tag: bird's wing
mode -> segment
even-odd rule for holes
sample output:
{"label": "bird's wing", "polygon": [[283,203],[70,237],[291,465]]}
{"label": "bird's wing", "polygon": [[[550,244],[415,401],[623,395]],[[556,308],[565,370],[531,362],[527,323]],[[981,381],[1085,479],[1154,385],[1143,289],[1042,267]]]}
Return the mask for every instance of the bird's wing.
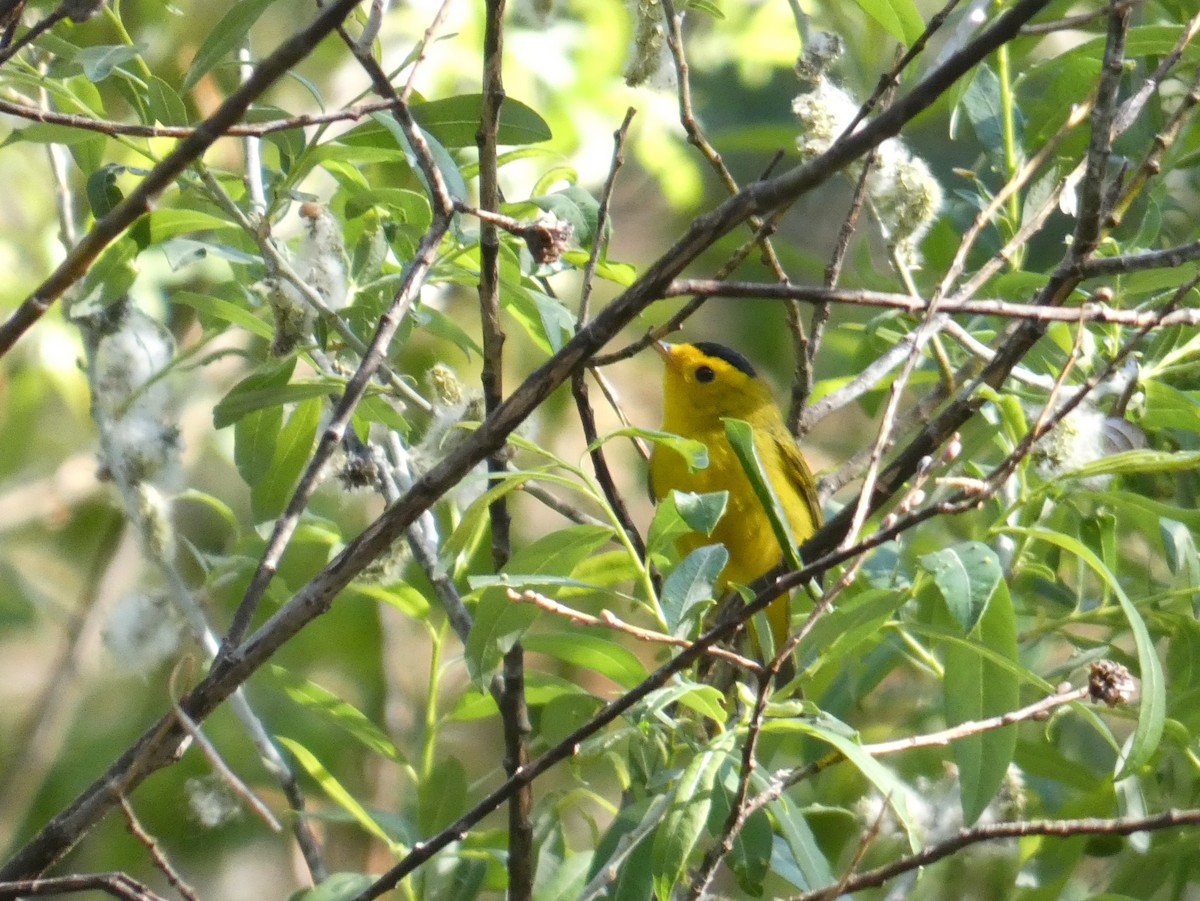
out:
{"label": "bird's wing", "polygon": [[[813,530],[819,527],[823,520],[814,477],[802,453],[790,433],[777,434],[772,430],[771,437],[781,458],[788,482],[807,507]],[[810,536],[795,536],[802,543]]]}

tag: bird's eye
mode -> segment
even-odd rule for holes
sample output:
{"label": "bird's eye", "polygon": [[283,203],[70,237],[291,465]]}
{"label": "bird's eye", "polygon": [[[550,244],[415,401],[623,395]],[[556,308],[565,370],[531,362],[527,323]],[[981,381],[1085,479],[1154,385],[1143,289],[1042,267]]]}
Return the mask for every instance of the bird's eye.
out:
{"label": "bird's eye", "polygon": [[701,383],[707,383],[712,381],[715,376],[714,370],[711,367],[704,365],[697,368],[695,374],[697,381]]}

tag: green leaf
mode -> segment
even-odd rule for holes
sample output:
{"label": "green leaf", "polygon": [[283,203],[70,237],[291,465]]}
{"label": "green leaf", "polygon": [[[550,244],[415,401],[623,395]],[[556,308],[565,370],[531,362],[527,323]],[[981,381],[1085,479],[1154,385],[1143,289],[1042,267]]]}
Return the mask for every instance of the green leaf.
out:
{"label": "green leaf", "polygon": [[699,548],[690,553],[670,574],[664,583],[661,595],[661,604],[668,631],[675,636],[686,635],[691,629],[691,624],[714,598],[714,584],[728,561],[729,553],[723,545],[715,544]]}
{"label": "green leaf", "polygon": [[684,680],[653,692],[645,700],[646,709],[651,714],[656,715],[672,705],[679,704],[717,723],[723,724],[728,714],[723,704],[724,696],[717,688]]}
{"label": "green leaf", "polygon": [[791,532],[788,519],[765,471],[754,442],[752,427],[746,421],[730,418],[723,418],[726,436],[750,482],[759,501],[767,515],[778,543],[784,550],[788,565],[794,569],[801,569],[803,565]]}
{"label": "green leaf", "polygon": [[1200,586],[1200,560],[1192,531],[1184,524],[1174,520],[1164,519],[1158,524],[1168,565],[1175,578],[1175,587],[1194,590]]}
{"label": "green leaf", "polygon": [[128,232],[141,250],[177,236],[202,231],[230,230],[238,228],[231,222],[210,214],[193,210],[165,208],[159,208],[140,218]]}
{"label": "green leaf", "polygon": [[136,248],[133,242],[127,238],[123,238],[107,248],[90,268],[82,282],[78,299],[71,303],[70,314],[75,317],[97,313],[124,297],[136,278],[137,271],[133,264]]}
{"label": "green leaf", "polygon": [[[423,132],[430,155],[441,176],[450,195],[454,199],[465,200],[469,195],[465,181],[455,161],[443,145],[430,134]],[[409,166],[421,182],[429,196],[433,195],[432,187],[426,182],[425,174],[419,165],[415,154],[404,131],[391,115],[381,112],[371,114],[372,119],[383,126],[394,138],[404,154]]]}
{"label": "green leaf", "polygon": [[[481,591],[465,653],[472,677],[479,684],[485,683],[496,669],[503,655],[511,649],[540,613],[534,605],[511,602],[502,587],[487,587]],[[612,539],[611,528],[578,524],[545,536],[515,552],[505,571],[518,575],[571,577],[576,567],[592,554],[599,546]]]}
{"label": "green leaf", "polygon": [[648,675],[645,665],[628,649],[601,635],[585,633],[578,629],[568,631],[540,632],[525,635],[521,642],[527,651],[543,654],[605,676],[626,691],[641,683]]}
{"label": "green leaf", "polygon": [[299,403],[279,434],[272,459],[267,471],[251,487],[251,508],[257,522],[263,522],[279,515],[285,508],[311,453],[323,407],[321,400],[314,397]]}
{"label": "green leaf", "polygon": [[691,533],[710,534],[725,511],[729,493],[724,491],[700,494],[673,490],[657,506],[647,534],[647,550],[652,554],[660,552],[668,543],[685,534]]}
{"label": "green leaf", "polygon": [[[947,726],[980,720],[1010,712],[1019,706],[1019,684],[1011,670],[959,643],[946,646],[943,697]],[[960,798],[965,826],[973,825],[991,801],[1006,775],[1015,753],[1017,734],[1013,725],[967,736],[953,743],[952,748],[959,772]],[[1016,663],[1018,659],[1016,620],[1006,584],[1000,580],[973,634],[980,644]]]}
{"label": "green leaf", "polygon": [[349,901],[359,896],[373,884],[376,877],[364,873],[340,872],[330,875],[317,886],[295,892],[289,897],[289,901]]}
{"label": "green leaf", "polygon": [[589,874],[593,878],[591,884],[595,885],[597,878],[604,878],[605,890],[602,896],[596,893],[585,896],[589,900],[601,897],[615,901],[646,901],[653,889],[653,876],[651,862],[652,844],[644,840],[660,826],[668,801],[666,797],[660,795],[638,799],[620,809],[597,846]]}
{"label": "green leaf", "polygon": [[1109,455],[1064,473],[1063,478],[1086,478],[1098,475],[1173,472],[1193,469],[1200,465],[1200,451],[1174,452],[1140,449]]}
{"label": "green leaf", "polygon": [[833,746],[839,752],[871,782],[879,793],[887,802],[905,830],[912,850],[920,850],[922,830],[910,815],[910,787],[863,749],[859,736],[852,728],[826,713],[822,712],[814,716],[774,718],[764,721],[763,731],[782,734],[797,733],[810,735]]}
{"label": "green leaf", "polygon": [[274,457],[276,445],[283,426],[283,410],[280,405],[252,412],[235,423],[235,464],[246,485],[255,486],[267,473]]}
{"label": "green leaf", "polygon": [[370,751],[397,763],[405,763],[405,757],[380,728],[359,710],[332,692],[276,664],[270,664],[268,670],[281,689],[294,701],[321,719],[331,724],[364,746]]}
{"label": "green leaf", "polygon": [[384,842],[393,853],[400,854],[403,850],[385,831],[379,824],[358,802],[353,796],[321,763],[315,755],[297,741],[277,734],[276,739],[292,753],[305,772],[316,781],[330,798],[341,807],[367,832]]}
{"label": "green leaf", "polygon": [[526,333],[546,355],[556,354],[573,334],[575,323],[574,315],[557,299],[519,283],[503,280],[502,308],[519,322]]}
{"label": "green leaf", "polygon": [[605,441],[617,437],[626,436],[646,440],[677,453],[685,459],[690,471],[707,468],[709,461],[708,447],[701,441],[680,436],[667,432],[635,427],[621,428],[603,437]]}
{"label": "green leaf", "polygon": [[117,178],[125,171],[125,167],[110,163],[97,168],[87,179],[86,192],[93,215],[97,220],[104,217],[124,199],[124,194],[117,185]]}
{"label": "green leaf", "polygon": [[151,75],[147,81],[147,97],[151,119],[147,124],[157,123],[168,126],[183,126],[188,124],[189,119],[186,107],[180,95],[167,83],[157,76]]}
{"label": "green leaf", "polygon": [[275,0],[238,0],[212,29],[196,52],[192,62],[181,84],[181,91],[186,93],[219,62],[241,45],[245,40],[252,26]]}
{"label": "green leaf", "polygon": [[357,595],[373,603],[386,603],[394,607],[406,616],[419,621],[427,617],[431,608],[429,599],[413,585],[405,582],[399,582],[386,586],[370,583],[354,583],[342,592],[344,597]]}
{"label": "green leaf", "polygon": [[[452,148],[475,147],[480,124],[483,99],[481,93],[455,96],[413,105],[411,109],[413,117],[422,128],[435,136],[444,146]],[[521,145],[543,142],[553,137],[550,127],[536,111],[514,98],[506,97],[500,108],[497,142],[501,145]]]}
{"label": "green leaf", "polygon": [[655,892],[660,901],[670,901],[672,891],[681,880],[689,857],[705,827],[712,804],[713,786],[720,769],[732,760],[736,749],[736,733],[732,730],[717,735],[703,750],[694,755],[673,789],[671,802],[656,832],[652,854]]}
{"label": "green leaf", "polygon": [[545,195],[530,198],[530,202],[543,210],[554,214],[556,218],[571,225],[573,230],[573,241],[583,248],[592,246],[599,215],[599,203],[587,190],[577,185],[571,185],[561,190]]}
{"label": "green leaf", "polygon": [[1144,426],[1151,429],[1180,429],[1200,433],[1200,401],[1195,392],[1182,391],[1156,380],[1150,380],[1145,383],[1146,410],[1142,420]]}
{"label": "green leaf", "polygon": [[690,530],[706,535],[711,534],[727,509],[729,493],[725,491],[705,493],[681,492],[673,489],[674,502],[682,519]]}
{"label": "green leaf", "polygon": [[[271,463],[282,424],[283,411],[280,405],[252,412],[237,422],[234,434],[234,462],[247,485],[255,485],[265,474]],[[294,356],[283,359],[270,361],[243,379],[232,391],[241,389],[248,392],[285,386],[290,378],[296,362]]]}
{"label": "green leaf", "polygon": [[1004,531],[1045,541],[1075,555],[1104,580],[1116,597],[1129,624],[1136,648],[1141,679],[1138,721],[1128,752],[1115,778],[1120,779],[1130,775],[1149,762],[1159,745],[1165,724],[1166,693],[1162,667],[1149,631],[1135,604],[1129,599],[1118,579],[1092,551],[1072,536],[1042,528],[1007,527]]}
{"label": "green leaf", "polygon": [[[798,876],[794,881],[798,888],[808,891],[832,885],[835,880],[828,861],[802,811],[798,810],[787,795],[783,794],[768,805],[776,820],[779,832],[792,856],[788,863],[793,863]],[[784,868],[777,859],[782,855],[778,852],[773,857],[773,870],[789,879]]]}
{"label": "green leaf", "polygon": [[273,329],[271,325],[258,318],[250,311],[232,302],[216,297],[179,289],[171,294],[171,303],[193,308],[203,316],[207,316],[243,329],[263,339],[270,340],[273,336]]}
{"label": "green leaf", "polygon": [[213,408],[214,428],[220,429],[234,423],[247,414],[259,409],[327,397],[341,393],[345,384],[337,378],[325,377],[275,386],[242,390],[242,382],[232,390]]}
{"label": "green leaf", "polygon": [[914,44],[921,36],[925,27],[922,17],[911,0],[855,0],[856,4],[898,41],[907,46]]}
{"label": "green leaf", "polygon": [[1003,576],[998,557],[990,548],[980,542],[970,541],[919,557],[920,565],[932,576],[951,613],[967,635],[972,632],[983,615],[991,598]]}
{"label": "green leaf", "polygon": [[444,756],[435,763],[432,771],[421,782],[419,788],[417,821],[422,834],[433,835],[452,823],[466,810],[467,802],[468,777],[462,763],[454,756]]}
{"label": "green leaf", "polygon": [[535,893],[536,901],[577,901],[587,882],[587,877],[595,856],[593,851],[578,851],[569,855],[551,872],[545,872],[549,868],[539,863]]}
{"label": "green leaf", "polygon": [[97,45],[84,48],[76,55],[75,62],[81,67],[86,78],[93,83],[107,79],[117,67],[140,56],[146,48],[140,44],[129,45],[125,44]]}
{"label": "green leaf", "polygon": [[814,674],[821,665],[841,667],[844,661],[862,653],[858,646],[866,641],[879,638],[881,627],[905,600],[903,595],[892,589],[871,588],[839,598],[839,603],[817,621],[808,636],[798,649],[799,657],[805,670],[811,667]]}

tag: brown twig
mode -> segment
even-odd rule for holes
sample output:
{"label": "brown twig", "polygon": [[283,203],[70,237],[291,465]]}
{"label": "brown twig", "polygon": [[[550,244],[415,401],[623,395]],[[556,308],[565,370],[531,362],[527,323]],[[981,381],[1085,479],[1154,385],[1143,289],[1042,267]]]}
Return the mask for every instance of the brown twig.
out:
{"label": "brown twig", "polygon": [[[184,139],[194,136],[202,126],[147,125],[98,119],[88,116],[45,109],[0,98],[0,112],[25,120],[61,125],[86,131],[92,131],[111,136]],[[270,134],[341,121],[359,121],[373,113],[393,109],[394,103],[389,100],[370,102],[324,113],[305,114],[253,124],[235,124],[224,130],[220,137],[262,137]]]}
{"label": "brown twig", "polygon": [[[1089,302],[1067,309],[1056,306],[1019,303],[986,298],[982,299],[946,299],[938,307],[945,314],[962,314],[1047,323],[1080,321],[1136,327],[1200,326],[1200,310],[1193,308],[1166,310],[1117,309],[1100,302]],[[919,313],[927,309],[928,301],[905,294],[857,289],[829,289],[810,286],[700,279],[678,279],[665,289],[664,296],[699,295],[751,299],[793,299],[816,304],[839,304],[890,309]],[[1173,268],[1200,258],[1200,241],[1163,250],[1081,261],[1075,271],[1083,278],[1103,274]]]}
{"label": "brown twig", "polygon": [[333,0],[309,24],[295,33],[257,66],[252,74],[195,132],[184,139],[134,187],[126,197],[96,223],[55,269],[0,327],[0,357],[7,353],[20,337],[37,322],[62,294],[84,275],[102,251],[122,234],[142,215],[150,210],[155,200],[186,168],[243,116],[249,105],[290,68],[302,59],[358,5],[359,0]]}
{"label": "brown twig", "polygon": [[[768,212],[800,196],[897,131],[941,97],[945,90],[999,45],[1013,38],[1020,26],[1044,7],[1048,0],[1017,0],[998,20],[938,66],[896,104],[824,154],[767,181],[751,184],[709,213],[694,220],[679,240],[542,367],[531,374],[472,434],[423,475],[401,499],[385,511],[244,642],[218,664],[179,703],[198,722],[228,698],[233,691],[295,635],[328,609],[339,592],[404,534],[409,525],[467,472],[506,442],[508,436],[562,383],[660,295],[665,286],[705,249],[757,212]],[[129,788],[170,763],[183,736],[172,713],[155,724],[114,761],[104,774],[50,821],[0,868],[0,880],[40,872],[67,852],[113,805],[113,785]],[[578,742],[598,731],[669,678],[695,661],[707,646],[725,637],[737,624],[716,626],[636,689],[605,707],[589,722],[492,791],[444,831],[426,841],[393,867],[365,895],[371,898],[386,891],[501,805],[522,782],[532,780],[570,756]],[[927,451],[924,445],[936,435],[935,428],[890,467],[876,492],[878,504]],[[999,378],[1020,357],[1024,344],[1015,340],[992,364],[990,376]],[[797,584],[848,558],[834,552],[790,578]],[[839,524],[835,519],[822,530],[825,540],[837,540]],[[961,399],[938,427],[973,403],[969,397]],[[762,610],[783,589],[771,588],[756,604]],[[880,543],[899,533],[884,531]],[[874,544],[866,541],[857,553]]]}
{"label": "brown twig", "polygon": [[[598,443],[599,435],[587,388],[587,370],[579,370],[571,378],[572,394],[580,420],[595,478],[628,539],[640,557],[646,554],[645,544],[616,485],[603,448]],[[596,266],[607,244],[606,235],[611,200],[617,174],[624,162],[624,143],[635,111],[629,107],[621,125],[614,134],[614,152],[601,197],[595,230],[587,262],[583,271],[578,314],[576,320],[576,330],[587,323],[590,296]]]}
{"label": "brown twig", "polygon": [[102,873],[8,881],[0,881],[0,898],[16,898],[49,895],[61,895],[89,891],[98,891],[126,901],[166,901],[145,886],[123,872]]}
{"label": "brown twig", "polygon": [[147,850],[156,867],[161,871],[171,886],[187,901],[198,901],[198,896],[174,868],[153,836],[146,831],[137,818],[127,798],[120,797],[120,806],[125,817],[128,829]]}
{"label": "brown twig", "polygon": [[[930,845],[919,851],[877,868],[844,880],[842,891],[847,894],[881,885],[899,875],[927,866],[974,844],[1005,839],[1038,836],[1068,838],[1089,835],[1107,835],[1118,836],[1200,825],[1200,809],[1187,810],[1171,810],[1143,817],[1043,820],[997,823],[964,829],[948,840]],[[819,901],[827,896],[824,890],[802,894],[795,901]]]}
{"label": "brown twig", "polygon": [[[530,590],[519,592],[509,588],[506,593],[510,600],[522,603],[530,603],[552,614],[564,617],[580,625],[594,627],[607,627],[631,636],[637,640],[683,648],[690,648],[694,643],[684,638],[636,626],[626,622],[606,608],[597,616],[571,608],[538,592]],[[708,656],[726,660],[756,675],[761,675],[763,668],[758,662],[722,647],[710,646],[705,650]]]}

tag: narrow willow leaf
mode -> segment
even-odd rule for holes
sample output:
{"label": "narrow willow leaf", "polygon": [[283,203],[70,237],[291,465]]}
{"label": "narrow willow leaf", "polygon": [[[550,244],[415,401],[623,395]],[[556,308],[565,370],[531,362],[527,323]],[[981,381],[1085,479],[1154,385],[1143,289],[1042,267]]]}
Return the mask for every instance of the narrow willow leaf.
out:
{"label": "narrow willow leaf", "polygon": [[251,27],[275,0],[238,0],[211,31],[197,50],[192,62],[181,84],[181,91],[187,92],[218,63],[244,42]]}
{"label": "narrow willow leaf", "polygon": [[349,901],[362,895],[374,882],[376,877],[368,874],[347,872],[339,872],[328,876],[319,885],[293,893],[288,901]]}
{"label": "narrow willow leaf", "polygon": [[419,787],[417,823],[422,834],[433,835],[453,822],[467,809],[467,792],[469,781],[463,764],[456,757],[446,756],[438,761],[429,775],[423,779]]}
{"label": "narrow willow leaf", "polygon": [[774,849],[772,856],[772,870],[790,881],[803,891],[810,891],[832,885],[835,879],[827,859],[801,810],[797,809],[789,797],[785,793],[771,803],[768,808],[774,816],[783,842]]}
{"label": "narrow willow leaf", "polygon": [[[945,675],[942,681],[946,722],[951,726],[1007,713],[1019,707],[1019,682],[1011,668],[998,665],[991,658],[962,643],[952,643],[945,647]],[[952,748],[959,773],[961,803],[965,826],[974,824],[991,801],[1006,776],[1016,748],[1017,733],[1014,725],[967,736],[953,743]],[[1017,664],[1018,659],[1016,619],[1006,583],[1000,581],[972,636],[983,646]]]}
{"label": "narrow willow leaf", "polygon": [[258,523],[277,517],[285,508],[311,453],[316,436],[322,409],[322,401],[317,398],[311,398],[298,405],[278,435],[274,454],[266,472],[251,487],[251,509]]}
{"label": "narrow willow leaf", "polygon": [[689,633],[692,623],[714,599],[714,584],[727,563],[729,555],[724,545],[716,544],[698,548],[681,561],[665,580],[661,594],[661,605],[668,630],[672,635],[681,636]]}
{"label": "narrow willow leaf", "polygon": [[[482,110],[482,94],[465,94],[414,104],[411,108],[413,117],[422,128],[436,136],[448,148],[475,147]],[[515,98],[506,97],[500,109],[497,140],[500,145],[521,145],[548,141],[552,136],[551,129],[539,113]]]}
{"label": "narrow willow leaf", "polygon": [[726,435],[761,504],[769,519],[772,529],[790,567],[800,569],[803,565],[794,542],[787,517],[766,473],[754,443],[753,430],[747,422],[725,417],[724,422]]}
{"label": "narrow willow leaf", "polygon": [[288,697],[321,719],[331,724],[372,752],[398,763],[405,763],[405,757],[381,729],[359,710],[332,692],[280,666],[271,664],[268,671]]}
{"label": "narrow willow leaf", "polygon": [[1096,554],[1072,536],[1046,529],[1009,527],[1004,531],[1042,540],[1074,554],[1104,580],[1117,599],[1129,624],[1136,648],[1141,678],[1138,723],[1129,746],[1129,750],[1116,774],[1117,780],[1130,775],[1150,761],[1160,742],[1165,724],[1166,704],[1166,690],[1162,667],[1149,631],[1137,607],[1128,597],[1116,576],[1107,568]]}
{"label": "narrow willow leaf", "polygon": [[[499,586],[482,588],[465,652],[472,677],[480,683],[489,679],[499,664],[501,657],[510,650],[539,615],[539,609],[530,604],[516,603],[508,599],[505,589]],[[599,546],[612,539],[613,533],[609,527],[581,525],[564,528],[541,538],[514,553],[506,569],[513,574],[570,578],[581,563],[595,552]]]}
{"label": "narrow willow leaf", "polygon": [[583,633],[577,629],[570,631],[538,632],[523,637],[523,644],[527,651],[543,654],[600,674],[610,679],[625,690],[631,689],[647,678],[648,672],[641,660],[629,650],[600,634]]}
{"label": "narrow willow leaf", "polygon": [[404,851],[386,832],[382,827],[338,780],[328,771],[315,755],[297,741],[277,734],[276,739],[290,751],[306,773],[318,783],[328,796],[352,817],[364,830],[382,841],[396,854],[400,854]]}
{"label": "narrow willow leaf", "polygon": [[1200,466],[1200,451],[1160,451],[1148,449],[1140,449],[1109,455],[1071,470],[1064,474],[1064,478],[1088,478],[1101,475],[1171,472],[1194,469]]}
{"label": "narrow willow leaf", "polygon": [[910,787],[888,768],[865,751],[857,733],[844,723],[825,713],[812,717],[771,718],[764,723],[764,732],[783,733],[800,733],[810,735],[833,746],[837,750],[872,783],[880,795],[888,804],[905,830],[913,850],[920,850],[923,830],[910,814]]}
{"label": "narrow willow leaf", "polygon": [[855,0],[857,5],[888,32],[894,39],[907,46],[913,45],[920,37],[924,30],[924,21],[912,0]]}
{"label": "narrow willow leaf", "polygon": [[175,291],[171,297],[171,303],[193,308],[200,314],[235,326],[266,340],[271,340],[275,331],[270,324],[256,317],[253,313],[234,303],[220,298],[188,291]]}
{"label": "narrow willow leaf", "polygon": [[980,542],[970,541],[922,556],[919,560],[921,565],[933,578],[951,613],[967,635],[973,631],[987,608],[989,600],[1002,580],[1002,572],[998,558],[994,551]]}
{"label": "narrow willow leaf", "polygon": [[289,383],[285,385],[253,391],[230,392],[213,410],[214,426],[219,429],[235,422],[247,413],[267,407],[306,402],[340,393],[344,386],[344,382],[334,377],[327,377]]}
{"label": "narrow willow leaf", "polygon": [[720,768],[732,760],[736,752],[735,732],[731,730],[717,736],[707,747],[694,755],[674,787],[673,796],[665,816],[656,833],[652,853],[655,892],[660,901],[668,901],[672,896],[672,890],[681,880],[688,858],[704,830],[712,804],[713,786]]}

